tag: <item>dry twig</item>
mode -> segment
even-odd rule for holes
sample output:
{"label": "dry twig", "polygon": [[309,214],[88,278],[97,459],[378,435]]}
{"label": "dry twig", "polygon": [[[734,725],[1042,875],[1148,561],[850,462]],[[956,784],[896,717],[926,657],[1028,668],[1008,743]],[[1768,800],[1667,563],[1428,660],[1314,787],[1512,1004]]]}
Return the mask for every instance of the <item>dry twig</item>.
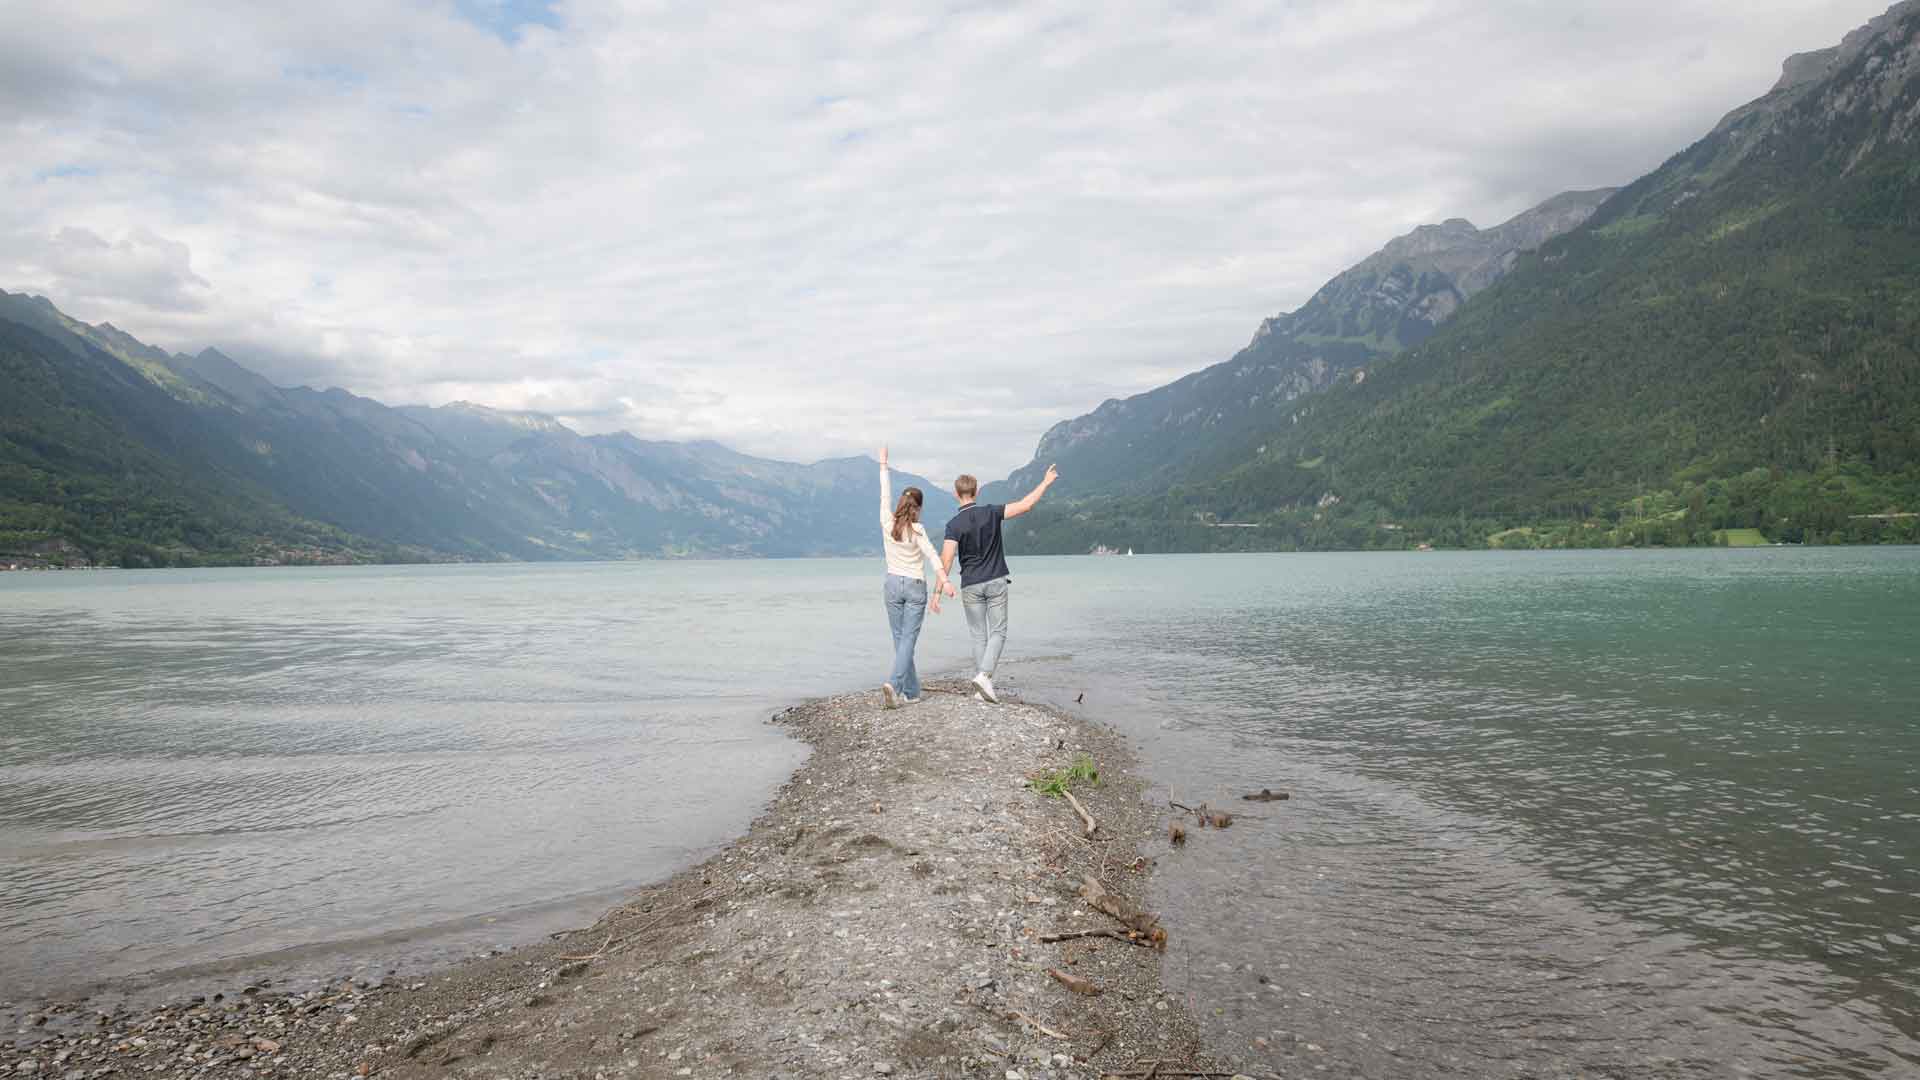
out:
{"label": "dry twig", "polygon": [[1089,839],[1093,838],[1097,828],[1095,820],[1085,809],[1070,791],[1063,790],[1062,793],[1085,824],[1085,837]]}
{"label": "dry twig", "polygon": [[1023,1022],[1041,1033],[1057,1039],[1067,1040],[1072,1037],[1065,1033],[1046,1026],[1025,1013],[1016,1010],[1009,1013],[1009,1018]]}
{"label": "dry twig", "polygon": [[600,949],[591,954],[562,956],[557,959],[563,962],[569,962],[590,961],[598,959],[605,955],[607,948],[614,942],[614,935],[610,933]]}
{"label": "dry twig", "polygon": [[1098,1044],[1086,1054],[1084,1060],[1089,1062],[1100,1054],[1117,1036],[1118,1028],[1106,1032]]}
{"label": "dry twig", "polygon": [[[654,917],[615,939],[612,935],[599,951],[590,956],[561,958],[576,961],[598,959],[621,951],[634,942],[640,935],[664,925],[669,918],[681,912],[693,909],[730,891],[727,886],[715,886],[680,903],[652,913]],[[630,912],[623,910],[610,917],[616,919]]]}
{"label": "dry twig", "polygon": [[1088,979],[1054,968],[1047,968],[1046,973],[1070,991],[1085,996],[1099,996],[1102,992],[1101,988]]}
{"label": "dry twig", "polygon": [[1153,943],[1139,933],[1126,933],[1108,928],[1066,932],[1039,936],[1036,940],[1040,943],[1052,943],[1097,937],[1109,938],[1142,947],[1153,948]]}
{"label": "dry twig", "polygon": [[1091,907],[1116,919],[1129,929],[1143,936],[1159,949],[1165,949],[1166,933],[1155,916],[1136,907],[1123,898],[1107,889],[1097,878],[1089,876],[1083,882],[1081,895]]}

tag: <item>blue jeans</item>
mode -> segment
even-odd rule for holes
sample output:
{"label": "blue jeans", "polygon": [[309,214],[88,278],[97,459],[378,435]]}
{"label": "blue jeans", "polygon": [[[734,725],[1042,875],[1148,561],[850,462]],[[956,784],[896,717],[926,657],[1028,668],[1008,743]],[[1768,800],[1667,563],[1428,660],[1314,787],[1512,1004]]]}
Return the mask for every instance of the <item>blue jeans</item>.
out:
{"label": "blue jeans", "polygon": [[992,676],[1005,644],[1008,621],[1008,598],[1009,578],[1002,577],[966,586],[961,591],[961,598],[973,645],[973,655],[978,672]]}
{"label": "blue jeans", "polygon": [[894,645],[893,665],[888,681],[898,692],[908,698],[919,698],[922,689],[913,657],[924,620],[927,602],[927,587],[924,581],[888,573],[885,583],[885,603]]}

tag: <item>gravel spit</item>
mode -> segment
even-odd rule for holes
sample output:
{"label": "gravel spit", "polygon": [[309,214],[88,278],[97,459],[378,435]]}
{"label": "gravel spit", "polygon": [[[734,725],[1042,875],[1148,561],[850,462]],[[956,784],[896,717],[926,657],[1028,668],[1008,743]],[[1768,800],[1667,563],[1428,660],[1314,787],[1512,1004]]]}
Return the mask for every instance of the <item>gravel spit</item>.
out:
{"label": "gravel spit", "polygon": [[[1140,897],[1164,842],[1164,818],[1147,805],[1123,740],[1097,724],[1029,704],[986,705],[943,682],[917,704],[884,711],[875,692],[810,702],[774,717],[814,751],[747,833],[700,864],[638,894],[590,927],[403,983],[345,984],[295,995],[253,992],[134,1012],[90,1013],[83,1002],[49,1003],[0,1048],[0,1077],[180,1077],[453,1078],[876,1077],[970,1076],[1028,1080],[1096,1077],[1115,1070],[1231,1071],[1207,1058],[1185,1005],[1161,987],[1161,952],[1105,936],[1041,944],[1040,935],[1121,927],[1078,897],[1088,874],[1122,897]],[[1100,826],[1092,841],[1066,800],[1036,793],[1029,776],[1066,767],[1084,755],[1097,766],[1100,781],[1071,788]]]}

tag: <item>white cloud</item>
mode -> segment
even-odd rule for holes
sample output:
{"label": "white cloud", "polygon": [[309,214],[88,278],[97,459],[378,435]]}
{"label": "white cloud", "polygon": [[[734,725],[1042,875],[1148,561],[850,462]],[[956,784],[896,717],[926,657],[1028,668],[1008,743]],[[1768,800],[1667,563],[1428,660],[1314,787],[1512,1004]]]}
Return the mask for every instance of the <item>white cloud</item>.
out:
{"label": "white cloud", "polygon": [[1705,132],[1722,112],[1766,90],[1787,53],[1826,45],[1885,6],[1883,0],[1676,0],[1544,5],[1530,0],[917,6],[795,2],[761,7],[498,0],[298,5],[15,1],[0,12],[0,286],[45,292],[78,316],[114,322],[171,348],[216,344],[280,381],[339,385],[395,403],[460,399],[559,412],[591,431],[626,427],[647,438],[715,437],[755,452],[801,460],[861,451],[885,437],[909,468],[1004,475],[1052,422],[1231,355],[1263,317],[1297,305],[1323,280],[1413,224],[1458,215],[1489,225],[1561,189],[1626,182]]}
{"label": "white cloud", "polygon": [[172,313],[204,311],[210,291],[209,283],[191,269],[191,252],[186,244],[165,238],[144,227],[131,229],[112,242],[84,227],[66,226],[39,244],[24,243],[15,254],[31,272],[37,270],[52,292],[77,302],[94,302],[119,306],[128,310]]}

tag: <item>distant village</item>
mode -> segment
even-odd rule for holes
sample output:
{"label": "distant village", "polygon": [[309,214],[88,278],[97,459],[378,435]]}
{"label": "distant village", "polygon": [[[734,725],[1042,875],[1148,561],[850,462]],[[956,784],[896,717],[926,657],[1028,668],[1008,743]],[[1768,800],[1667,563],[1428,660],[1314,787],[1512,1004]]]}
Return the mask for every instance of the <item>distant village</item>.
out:
{"label": "distant village", "polygon": [[[250,557],[205,559],[189,549],[176,549],[170,553],[181,558],[173,565],[250,565],[258,567],[286,566],[353,565],[367,561],[348,552],[310,547],[272,549]],[[62,542],[45,550],[30,552],[0,552],[0,572],[111,570],[124,569],[118,564],[92,562],[81,549]]]}
{"label": "distant village", "polygon": [[10,556],[0,556],[0,572],[27,571],[98,570],[121,569],[117,566],[87,563],[52,563],[44,560],[30,559],[22,561]]}

